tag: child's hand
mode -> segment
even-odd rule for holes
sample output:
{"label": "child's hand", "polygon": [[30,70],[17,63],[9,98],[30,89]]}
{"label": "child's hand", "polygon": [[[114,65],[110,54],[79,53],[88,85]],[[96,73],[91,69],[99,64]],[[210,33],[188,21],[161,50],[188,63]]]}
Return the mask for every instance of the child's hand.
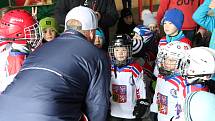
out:
{"label": "child's hand", "polygon": [[215,0],[211,0],[211,2],[209,6],[209,8],[214,9],[215,7]]}
{"label": "child's hand", "polygon": [[138,99],[136,103],[136,106],[134,108],[133,115],[137,118],[142,118],[140,117],[144,116],[148,109],[149,105],[148,100],[146,99]]}

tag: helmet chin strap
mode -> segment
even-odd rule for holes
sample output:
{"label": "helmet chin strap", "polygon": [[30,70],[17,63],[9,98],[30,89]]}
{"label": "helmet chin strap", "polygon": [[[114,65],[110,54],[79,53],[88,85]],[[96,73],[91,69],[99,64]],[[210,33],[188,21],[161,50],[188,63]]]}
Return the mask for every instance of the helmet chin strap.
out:
{"label": "helmet chin strap", "polygon": [[126,60],[122,61],[115,60],[115,65],[118,67],[122,67],[126,65],[127,64]]}
{"label": "helmet chin strap", "polygon": [[165,69],[162,67],[159,68],[159,73],[164,76],[169,76],[173,74],[173,72]]}

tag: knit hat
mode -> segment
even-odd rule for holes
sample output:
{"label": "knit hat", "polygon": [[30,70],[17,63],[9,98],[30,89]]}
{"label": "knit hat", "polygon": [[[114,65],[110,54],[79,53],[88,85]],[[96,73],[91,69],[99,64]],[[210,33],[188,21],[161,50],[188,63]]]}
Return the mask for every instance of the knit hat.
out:
{"label": "knit hat", "polygon": [[58,29],[56,19],[52,17],[48,17],[41,19],[39,22],[39,24],[42,30],[46,29],[47,28],[53,28],[56,32],[57,33],[58,33]]}
{"label": "knit hat", "polygon": [[144,44],[142,40],[133,39],[132,53],[132,54],[136,54],[140,52],[140,51],[143,47],[143,43]]}
{"label": "knit hat", "polygon": [[82,25],[82,30],[89,30],[96,29],[98,26],[98,20],[96,15],[94,11],[91,9],[87,7],[81,6],[77,6],[79,7],[76,7],[69,11],[66,16],[65,21],[65,30],[67,30],[68,29],[66,23],[69,22],[67,21],[71,19],[78,20]]}
{"label": "knit hat", "polygon": [[103,42],[102,40],[102,45],[103,45],[105,40],[105,36],[103,30],[101,28],[97,28],[96,31],[96,36],[97,36],[101,38],[102,38]]}
{"label": "knit hat", "polygon": [[157,26],[157,21],[154,17],[153,14],[148,14],[144,16],[144,20],[143,25],[147,26],[147,27],[151,24],[156,24]]}
{"label": "knit hat", "polygon": [[162,21],[162,23],[163,25],[165,21],[168,21],[175,25],[178,30],[181,30],[184,20],[184,15],[182,11],[178,9],[174,8],[170,9],[166,11]]}
{"label": "knit hat", "polygon": [[121,18],[127,17],[128,16],[132,16],[132,13],[130,9],[126,8],[125,8],[121,10]]}

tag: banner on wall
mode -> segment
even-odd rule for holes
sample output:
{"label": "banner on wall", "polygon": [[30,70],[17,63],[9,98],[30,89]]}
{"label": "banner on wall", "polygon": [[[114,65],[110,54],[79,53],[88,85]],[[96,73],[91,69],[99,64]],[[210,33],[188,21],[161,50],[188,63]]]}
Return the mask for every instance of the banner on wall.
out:
{"label": "banner on wall", "polygon": [[15,7],[30,6],[37,6],[50,5],[54,3],[54,0],[9,0],[9,6],[11,7]]}

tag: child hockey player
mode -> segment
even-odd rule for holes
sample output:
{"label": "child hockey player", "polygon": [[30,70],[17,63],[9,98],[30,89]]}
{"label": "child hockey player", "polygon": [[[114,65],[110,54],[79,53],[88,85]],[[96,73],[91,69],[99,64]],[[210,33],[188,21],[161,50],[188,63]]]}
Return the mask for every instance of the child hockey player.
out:
{"label": "child hockey player", "polygon": [[111,74],[112,74],[111,80],[110,89],[112,95],[110,100],[111,104],[111,114],[110,121],[142,121],[141,117],[144,115],[147,110],[147,108],[149,104],[147,101],[146,96],[145,85],[143,79],[143,71],[142,67],[138,64],[132,61],[132,42],[129,36],[129,35],[124,34],[122,35],[116,35],[112,42],[111,46],[109,46],[109,53],[111,58],[112,64]]}
{"label": "child hockey player", "polygon": [[33,50],[41,44],[42,36],[39,27],[38,23],[30,13],[25,10],[17,9],[13,10],[11,10],[6,13],[5,14],[2,18],[0,22],[0,35],[3,41],[0,41],[0,61],[1,59],[0,66],[0,93],[5,90],[6,87],[11,83],[21,67],[27,55]]}
{"label": "child hockey player", "polygon": [[[211,80],[212,77],[215,73],[215,60],[214,62],[215,56],[215,52],[214,50],[207,47],[196,47],[189,50],[187,51],[187,55],[182,64],[181,65],[182,69],[181,72],[187,81],[189,85],[200,84],[204,83],[209,84],[206,82],[213,82],[213,80]],[[192,93],[186,97],[185,106],[185,117],[186,121],[213,121],[215,118],[215,112],[214,107],[215,95],[211,93],[203,91],[200,91]],[[210,88],[209,87],[210,91],[214,91],[214,88]],[[202,111],[196,109],[197,106]]]}
{"label": "child hockey player", "polygon": [[163,49],[161,49],[157,56],[157,62],[159,70],[159,74],[157,80],[153,102],[150,108],[152,112],[158,113],[157,117],[158,121],[169,121],[173,119],[183,120],[184,118],[182,114],[183,114],[183,108],[184,102],[186,95],[190,93],[191,92],[202,90],[207,90],[207,88],[203,85],[187,85],[187,81],[182,77],[180,72],[181,69],[179,65],[181,64],[182,60],[185,56],[187,49],[188,51],[191,47],[187,44],[182,42],[176,41],[168,43]]}

